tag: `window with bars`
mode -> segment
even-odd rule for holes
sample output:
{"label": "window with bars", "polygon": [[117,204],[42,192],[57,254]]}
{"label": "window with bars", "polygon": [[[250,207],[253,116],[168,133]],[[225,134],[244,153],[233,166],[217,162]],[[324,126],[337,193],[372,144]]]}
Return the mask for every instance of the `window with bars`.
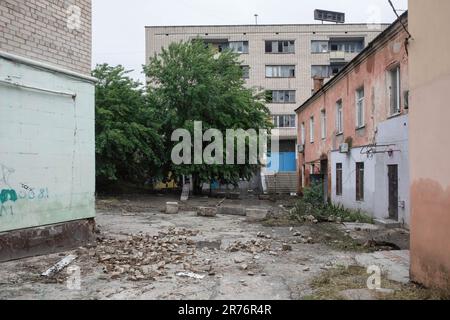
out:
{"label": "window with bars", "polygon": [[295,53],[295,41],[291,40],[286,40],[282,41],[276,40],[278,41],[266,41],[265,44],[265,52],[268,53]]}
{"label": "window with bars", "polygon": [[360,162],[356,163],[356,201],[364,201],[364,164],[363,162]]}
{"label": "window with bars", "polygon": [[338,196],[342,196],[343,192],[342,191],[343,187],[342,178],[343,174],[342,163],[337,163],[336,166],[336,195]]}

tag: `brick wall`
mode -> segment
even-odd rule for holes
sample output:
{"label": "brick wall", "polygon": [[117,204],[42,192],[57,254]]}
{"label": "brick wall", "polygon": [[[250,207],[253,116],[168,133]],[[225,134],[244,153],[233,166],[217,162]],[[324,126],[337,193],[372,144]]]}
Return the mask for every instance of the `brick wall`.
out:
{"label": "brick wall", "polygon": [[[0,0],[0,50],[48,63],[84,74],[90,74],[91,66],[91,12],[91,0]],[[77,6],[80,10],[79,29],[77,22],[77,15],[76,8],[70,12],[71,6]]]}

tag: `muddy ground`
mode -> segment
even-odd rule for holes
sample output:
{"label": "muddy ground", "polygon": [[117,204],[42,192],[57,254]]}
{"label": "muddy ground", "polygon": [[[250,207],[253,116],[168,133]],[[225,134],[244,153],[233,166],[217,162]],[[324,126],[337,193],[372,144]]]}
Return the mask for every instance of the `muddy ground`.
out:
{"label": "muddy ground", "polygon": [[[341,267],[368,264],[378,260],[383,267],[383,276],[393,278],[397,281],[407,283],[409,234],[404,230],[384,230],[371,225],[325,223],[321,224],[307,223],[301,224],[289,220],[285,211],[296,202],[294,198],[275,201],[263,201],[256,198],[244,200],[226,200],[222,205],[258,206],[271,209],[272,214],[266,222],[247,223],[245,217],[221,215],[212,218],[198,217],[196,211],[200,206],[216,206],[221,199],[207,198],[195,198],[181,205],[180,213],[175,215],[165,215],[164,210],[166,202],[178,200],[173,196],[156,195],[98,199],[97,206],[98,239],[96,243],[70,252],[3,263],[0,269],[0,299],[238,299],[306,299],[314,297],[316,289],[313,284],[324,274]],[[69,267],[52,278],[44,278],[39,275],[68,254],[75,254],[78,258]],[[377,250],[403,249],[380,254]],[[384,246],[376,247],[381,242]]]}

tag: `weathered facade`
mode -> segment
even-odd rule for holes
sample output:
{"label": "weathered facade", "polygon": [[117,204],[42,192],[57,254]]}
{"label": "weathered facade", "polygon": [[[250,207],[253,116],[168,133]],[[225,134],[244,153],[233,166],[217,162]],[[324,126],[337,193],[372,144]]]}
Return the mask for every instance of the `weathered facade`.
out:
{"label": "weathered facade", "polygon": [[296,164],[297,125],[295,111],[298,105],[310,97],[314,85],[313,76],[320,75],[327,81],[340,70],[386,27],[386,25],[356,24],[311,24],[309,25],[248,25],[214,26],[155,26],[146,28],[146,60],[161,52],[161,48],[166,48],[172,43],[200,38],[220,51],[228,47],[241,54],[242,66],[245,70],[244,75],[248,87],[267,91],[269,97],[267,105],[272,114],[275,127],[272,133],[280,139],[280,152],[272,157],[269,168],[262,173],[263,184],[268,192],[287,193],[297,191],[298,180]]}
{"label": "weathered facade", "polygon": [[[95,134],[94,79],[90,77],[91,1],[74,1],[80,10],[70,7],[71,1],[19,1],[7,0],[0,3],[0,91],[0,261],[45,253],[80,245],[92,239],[95,213]],[[71,20],[74,11],[80,13],[78,24]]]}
{"label": "weathered facade", "polygon": [[408,142],[408,61],[406,42],[408,35],[404,28],[407,24],[407,13],[381,34],[372,42],[337,75],[322,87],[318,87],[315,94],[297,110],[299,127],[298,133],[300,144],[298,165],[302,181],[302,187],[310,185],[312,180],[317,180],[324,184],[325,197],[349,208],[362,210],[380,219],[391,219],[409,226],[409,177]]}
{"label": "weathered facade", "polygon": [[446,0],[432,0],[428,1],[410,0],[409,5],[410,22],[409,27],[412,36],[409,47],[410,57],[410,74],[411,96],[410,127],[411,191],[411,279],[427,286],[450,290],[450,172],[449,168],[450,158],[449,142],[450,137],[448,91],[450,87],[450,62],[449,58],[450,44],[446,40],[450,31],[450,21],[447,16],[450,11],[450,2]]}

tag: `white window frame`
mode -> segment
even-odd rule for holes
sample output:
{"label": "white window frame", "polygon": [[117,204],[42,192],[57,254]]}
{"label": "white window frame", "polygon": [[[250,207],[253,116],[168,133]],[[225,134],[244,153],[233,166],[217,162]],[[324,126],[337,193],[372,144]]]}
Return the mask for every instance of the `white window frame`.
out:
{"label": "white window frame", "polygon": [[[266,65],[266,78],[295,78],[296,76],[296,66],[294,65]],[[295,71],[293,76],[290,75],[291,71],[291,70]]]}
{"label": "white window frame", "polygon": [[234,52],[240,54],[248,54],[249,52],[249,42],[247,41],[230,41],[228,44],[229,49]]}
{"label": "white window frame", "polygon": [[327,133],[327,118],[326,111],[327,110],[323,109],[321,111],[321,137],[324,141],[326,139]]}
{"label": "white window frame", "polygon": [[310,143],[314,143],[315,138],[314,135],[315,128],[314,125],[314,116],[311,116],[310,119]]}
{"label": "white window frame", "polygon": [[344,128],[344,121],[343,104],[342,100],[338,100],[336,103],[336,127],[337,135],[343,134]]}
{"label": "white window frame", "polygon": [[306,141],[306,133],[305,124],[306,123],[302,122],[301,127],[301,142],[303,146],[305,145]]}
{"label": "white window frame", "polygon": [[[356,109],[356,128],[359,129],[364,127],[365,125],[365,91],[364,87],[361,87],[355,91],[355,97],[356,103],[355,101]],[[362,97],[360,94],[362,91]]]}
{"label": "white window frame", "polygon": [[[391,116],[395,115],[400,114],[401,110],[401,70],[399,65],[397,65],[397,66],[389,70],[389,103],[390,109],[389,111]],[[392,105],[393,100],[392,93],[393,95],[393,90],[392,86],[393,82],[393,76],[394,72],[396,75],[396,89],[397,87],[396,93],[396,97],[395,101],[396,105]]]}

